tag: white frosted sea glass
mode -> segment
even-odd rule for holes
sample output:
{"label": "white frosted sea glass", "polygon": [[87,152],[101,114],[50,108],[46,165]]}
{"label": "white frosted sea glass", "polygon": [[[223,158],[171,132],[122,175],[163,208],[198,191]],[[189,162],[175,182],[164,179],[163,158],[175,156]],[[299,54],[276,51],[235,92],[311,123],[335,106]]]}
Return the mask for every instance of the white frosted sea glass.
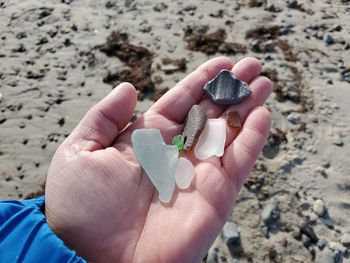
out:
{"label": "white frosted sea glass", "polygon": [[221,157],[223,155],[226,138],[226,121],[223,119],[208,119],[195,147],[194,151],[196,158],[200,160],[204,160],[213,156]]}
{"label": "white frosted sea glass", "polygon": [[194,168],[191,162],[187,159],[183,157],[180,157],[177,162],[175,170],[175,179],[177,186],[181,189],[187,189],[190,185],[195,173]]}
{"label": "white frosted sea glass", "polygon": [[171,201],[175,185],[175,179],[174,174],[178,156],[178,148],[174,145],[166,145],[164,142],[160,132],[158,129],[137,129],[132,133],[131,140],[135,154],[141,166],[144,170],[159,193],[159,198],[161,202],[167,203]]}

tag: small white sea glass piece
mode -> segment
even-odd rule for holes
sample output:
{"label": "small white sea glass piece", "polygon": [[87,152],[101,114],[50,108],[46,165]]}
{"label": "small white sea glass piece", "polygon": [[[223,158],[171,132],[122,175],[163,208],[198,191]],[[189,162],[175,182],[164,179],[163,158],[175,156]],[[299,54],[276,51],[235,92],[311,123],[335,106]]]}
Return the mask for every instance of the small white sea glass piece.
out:
{"label": "small white sea glass piece", "polygon": [[135,154],[141,166],[144,170],[159,193],[160,202],[167,203],[171,201],[175,185],[175,179],[174,174],[178,156],[178,149],[176,145],[166,145],[164,142],[160,132],[158,129],[137,129],[132,133],[131,140]]}
{"label": "small white sea glass piece", "polygon": [[223,119],[208,119],[195,147],[194,151],[196,158],[200,160],[204,160],[213,156],[221,157],[224,153],[224,149],[226,138],[226,121]]}
{"label": "small white sea glass piece", "polygon": [[190,185],[195,173],[194,168],[191,162],[187,159],[183,157],[180,157],[177,162],[175,170],[175,179],[177,186],[181,189],[187,189]]}

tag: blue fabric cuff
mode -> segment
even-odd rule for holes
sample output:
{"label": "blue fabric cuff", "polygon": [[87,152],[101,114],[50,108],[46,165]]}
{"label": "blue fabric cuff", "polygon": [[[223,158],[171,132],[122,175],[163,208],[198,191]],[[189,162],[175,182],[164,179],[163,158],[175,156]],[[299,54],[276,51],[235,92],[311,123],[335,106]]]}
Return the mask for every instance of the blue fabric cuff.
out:
{"label": "blue fabric cuff", "polygon": [[45,196],[41,196],[37,198],[29,200],[8,200],[0,201],[0,262],[87,262],[72,250],[65,246],[62,240],[52,231],[47,223],[46,218],[41,209],[45,202]]}

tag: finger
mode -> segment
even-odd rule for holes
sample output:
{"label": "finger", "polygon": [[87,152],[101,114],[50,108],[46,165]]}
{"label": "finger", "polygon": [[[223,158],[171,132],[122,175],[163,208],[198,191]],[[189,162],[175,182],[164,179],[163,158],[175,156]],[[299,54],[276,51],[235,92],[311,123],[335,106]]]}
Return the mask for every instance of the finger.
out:
{"label": "finger", "polygon": [[204,94],[203,85],[216,76],[221,69],[231,69],[233,65],[232,61],[225,57],[217,57],[206,62],[200,66],[192,73],[185,78],[158,100],[149,110],[164,116],[170,120],[182,123],[186,117],[192,105],[196,104],[200,101]]}
{"label": "finger", "polygon": [[121,83],[108,95],[92,108],[87,113],[68,138],[66,144],[74,145],[74,149],[77,151],[87,150],[85,151],[92,151],[108,147],[115,139],[119,132],[125,128],[131,118],[135,108],[137,100],[137,96],[135,88],[129,83]]}
{"label": "finger", "polygon": [[[242,81],[243,81],[249,84],[255,77],[261,73],[262,66],[260,61],[257,59],[253,57],[248,57],[241,60],[236,64],[233,66],[232,70],[236,77]],[[216,118],[220,116],[225,110],[228,106],[218,105],[214,104],[210,98],[206,97],[200,104],[206,111],[209,118]]]}
{"label": "finger", "polygon": [[237,190],[242,187],[246,179],[258,157],[267,139],[271,126],[271,114],[265,107],[258,107],[249,113],[242,130],[234,141],[226,148],[225,153],[222,159],[223,166],[233,181],[234,185],[238,186]]}
{"label": "finger", "polygon": [[[230,106],[222,115],[221,118],[226,119],[227,117],[227,112],[233,110],[231,111],[236,111],[239,115],[241,119],[241,123],[245,123],[244,122],[247,116],[251,109],[255,108],[255,107],[263,105],[271,93],[272,91],[272,82],[267,78],[262,76],[258,76],[252,81],[250,85],[252,92],[253,93],[240,104]],[[241,129],[237,128],[232,128],[227,126],[226,135],[226,146],[230,145],[237,135]]]}

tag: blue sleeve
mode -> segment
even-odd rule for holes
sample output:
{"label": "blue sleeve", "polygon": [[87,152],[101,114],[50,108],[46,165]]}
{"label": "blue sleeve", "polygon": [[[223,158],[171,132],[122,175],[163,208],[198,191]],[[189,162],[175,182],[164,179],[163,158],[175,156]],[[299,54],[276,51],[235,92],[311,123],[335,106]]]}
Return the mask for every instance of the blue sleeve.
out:
{"label": "blue sleeve", "polygon": [[45,216],[40,209],[44,206],[45,199],[44,195],[34,199],[20,201],[14,200],[0,201],[0,262],[87,262],[72,250],[65,246],[63,242],[50,228],[47,223]]}

